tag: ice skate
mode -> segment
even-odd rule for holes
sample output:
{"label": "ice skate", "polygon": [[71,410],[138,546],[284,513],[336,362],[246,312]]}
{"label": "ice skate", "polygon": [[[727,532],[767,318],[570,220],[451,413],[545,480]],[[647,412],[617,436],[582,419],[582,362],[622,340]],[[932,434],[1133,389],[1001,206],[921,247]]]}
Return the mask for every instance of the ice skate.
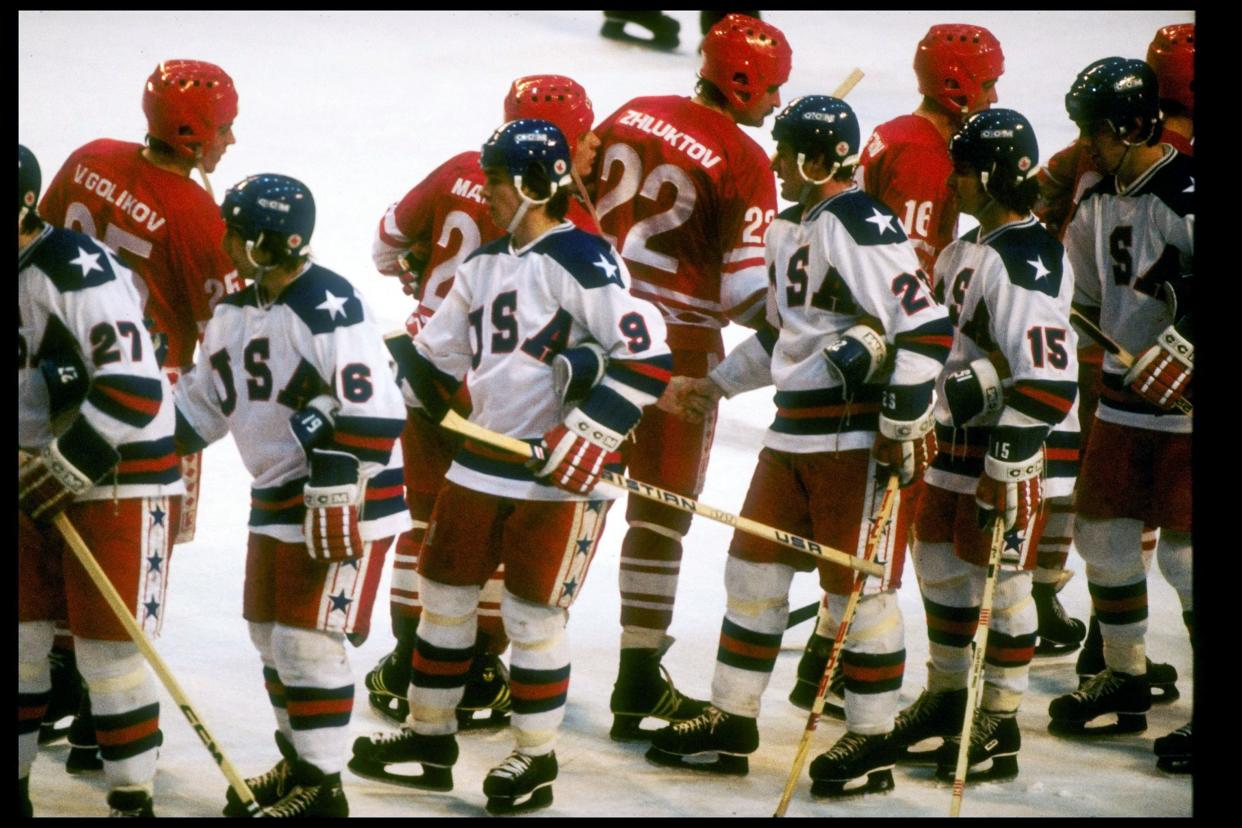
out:
{"label": "ice skate", "polygon": [[[813,632],[798,664],[796,682],[789,695],[789,700],[794,706],[807,711],[811,711],[834,641]],[[844,676],[842,662],[838,658],[824,698],[823,715],[838,720],[844,720]]]}
{"label": "ice skate", "polygon": [[658,731],[641,727],[642,719],[649,716],[674,723],[690,720],[702,713],[708,706],[707,702],[683,696],[675,687],[668,672],[660,662],[660,652],[654,649],[621,649],[619,673],[610,699],[610,708],[615,717],[609,735],[615,741],[640,741],[649,739]]}
{"label": "ice skate", "polygon": [[1188,723],[1165,736],[1157,738],[1153,745],[1153,750],[1157,758],[1157,769],[1172,774],[1188,774],[1193,773],[1192,757],[1192,723]]}
{"label": "ice skate", "polygon": [[[1079,649],[1086,634],[1086,625],[1080,620],[1070,617],[1056,595],[1069,579],[1065,577],[1055,583],[1032,583],[1032,597],[1036,606],[1038,643],[1035,649],[1035,657],[1052,657],[1066,655]],[[1068,575],[1073,573],[1062,573]]]}
{"label": "ice skate", "polygon": [[813,760],[809,769],[812,796],[826,798],[840,798],[891,791],[894,786],[892,771],[896,758],[896,749],[890,738],[891,734],[865,735],[847,731],[830,749]]}
{"label": "ice skate", "polygon": [[[976,709],[970,735],[970,745],[968,750],[966,781],[970,783],[1013,780],[1018,774],[1017,756],[1021,743],[1020,733],[1015,716],[1011,714],[1003,715],[980,709]],[[960,733],[946,739],[937,754],[936,778],[943,782],[954,782],[960,743]]]}
{"label": "ice skate", "polygon": [[[643,10],[605,11],[606,20],[599,34],[606,38],[663,51],[672,51],[678,47],[680,26],[679,22],[659,11]],[[649,38],[641,37],[626,30],[626,23],[637,25],[651,34]]]}
{"label": "ice skate", "polygon": [[931,738],[945,738],[960,735],[966,706],[966,688],[940,692],[924,690],[913,703],[898,713],[890,736],[898,761],[903,764],[920,765],[935,763],[937,748],[912,750],[918,743]]}
{"label": "ice skate", "polygon": [[[1093,677],[1105,669],[1102,638],[1097,618],[1093,615],[1090,620],[1087,636],[1076,663],[1076,671],[1078,675],[1078,686],[1080,690]],[[1149,657],[1146,664],[1152,703],[1160,704],[1173,702],[1181,696],[1175,684],[1178,678],[1177,669],[1170,664],[1153,662]]]}
{"label": "ice skate", "polygon": [[[350,770],[360,777],[408,787],[437,791],[451,791],[453,786],[451,769],[458,759],[458,746],[454,735],[423,735],[407,729],[393,733],[383,733],[356,739],[353,746],[353,756],[347,765]],[[389,772],[388,765],[419,763],[424,771],[419,775],[403,775]]]}
{"label": "ice skate", "polygon": [[292,786],[288,793],[275,803],[263,809],[263,816],[278,818],[340,818],[349,816],[349,806],[342,787],[339,773],[326,774],[316,767],[302,760],[294,760],[291,774]]}
{"label": "ice skate", "polygon": [[553,801],[552,783],[559,774],[555,752],[537,756],[531,756],[515,750],[500,764],[488,772],[483,784],[483,791],[487,798],[486,809],[490,813],[499,815],[524,812],[550,806]]}
{"label": "ice skate", "polygon": [[729,714],[709,705],[705,711],[694,719],[673,724],[655,733],[645,757],[655,764],[712,773],[743,776],[748,773],[748,755],[756,750],[759,742],[756,719]]}
{"label": "ice skate", "polygon": [[[1147,727],[1146,714],[1151,705],[1150,691],[1146,676],[1132,676],[1107,669],[1091,678],[1076,692],[1053,699],[1049,707],[1049,731],[1059,735],[1079,735],[1088,736],[1113,735],[1143,732]],[[1115,712],[1117,718],[1116,723],[1088,728],[1088,724],[1098,717]]]}
{"label": "ice skate", "polygon": [[[275,804],[291,792],[294,783],[292,778],[293,764],[297,757],[297,753],[291,742],[279,730],[274,733],[276,743],[282,759],[268,771],[259,776],[247,778],[245,781],[259,807],[264,807]],[[226,805],[223,810],[223,815],[229,817],[244,817],[249,815],[247,809],[231,786],[226,793]]]}
{"label": "ice skate", "polygon": [[152,795],[144,788],[118,788],[109,792],[107,799],[111,817],[126,817],[149,818],[154,817]]}
{"label": "ice skate", "polygon": [[399,726],[406,720],[409,710],[406,694],[409,682],[409,664],[402,665],[398,654],[394,651],[385,655],[365,676],[364,683],[368,692],[368,701],[372,710],[383,719]]}
{"label": "ice skate", "polygon": [[66,759],[66,771],[73,775],[89,774],[102,771],[103,763],[99,753],[89,694],[84,690],[81,695],[80,707],[68,730],[67,739],[71,749]]}
{"label": "ice skate", "polygon": [[496,729],[508,726],[510,722],[511,698],[508,669],[497,655],[482,654],[475,657],[471,665],[463,698],[456,710],[459,731]]}

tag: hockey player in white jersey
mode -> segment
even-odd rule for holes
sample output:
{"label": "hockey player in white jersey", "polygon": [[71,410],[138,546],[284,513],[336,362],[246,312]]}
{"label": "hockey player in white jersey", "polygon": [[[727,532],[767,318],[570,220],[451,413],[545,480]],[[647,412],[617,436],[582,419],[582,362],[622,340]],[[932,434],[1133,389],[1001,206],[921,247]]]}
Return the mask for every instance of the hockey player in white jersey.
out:
{"label": "hockey player in white jersey", "polygon": [[1020,736],[1015,716],[1026,689],[1038,622],[1031,593],[1039,539],[1047,514],[1042,501],[1070,497],[1077,474],[1078,446],[1076,336],[1068,321],[1074,278],[1062,245],[1030,213],[1037,196],[1038,147],[1031,125],[1019,112],[996,108],[971,115],[949,142],[954,171],[947,182],[961,211],[978,219],[979,226],[949,245],[937,260],[936,284],[941,286],[955,331],[952,350],[940,380],[936,413],[939,453],[927,475],[915,523],[913,557],[925,608],[929,643],[928,688],[898,716],[892,740],[898,750],[933,736],[947,737],[938,751],[906,755],[933,759],[940,779],[954,780],[967,697],[972,642],[979,619],[990,549],[992,516],[998,509],[1008,531],[990,611],[981,700],[974,713],[968,757],[969,779],[1016,777]]}
{"label": "hockey player in white jersey", "polygon": [[[605,240],[564,221],[570,186],[570,159],[563,134],[548,121],[527,119],[507,122],[484,144],[480,161],[487,179],[482,191],[494,222],[510,234],[477,249],[458,270],[452,289],[400,361],[409,404],[423,407],[434,421],[445,415],[449,394],[465,380],[473,403],[471,422],[542,446],[547,460],[535,466],[468,440],[455,458],[434,507],[419,566],[424,614],[417,631],[409,699],[412,722],[400,734],[357,740],[350,768],[359,774],[415,787],[449,790],[458,753],[454,709],[461,700],[475,638],[480,589],[499,563],[504,563],[505,588],[500,610],[512,647],[511,667],[513,752],[483,781],[490,811],[499,813],[550,805],[557,766],[554,748],[569,685],[570,663],[565,630],[566,612],[581,591],[612,494],[593,491],[605,466],[619,464],[618,450],[646,407],[662,394],[671,365],[664,324],[657,308],[629,294],[629,272]],[[577,403],[564,404],[554,388],[554,361],[565,351],[592,341],[606,355],[606,367]],[[418,761],[425,772],[419,777],[396,777],[385,765]]]}
{"label": "hockey player in white jersey", "polygon": [[[1162,128],[1156,75],[1146,62],[1110,57],[1089,65],[1066,94],[1066,108],[1104,178],[1084,194],[1064,238],[1077,275],[1074,306],[1135,358],[1131,366],[1110,352],[1104,359],[1100,405],[1089,438],[1076,505],[1075,542],[1087,565],[1088,584],[1102,635],[1105,668],[1074,693],[1053,700],[1048,710],[1055,730],[1079,733],[1097,716],[1117,713],[1117,725],[1086,731],[1133,732],[1144,730],[1151,701],[1145,645],[1147,594],[1140,535],[1145,525],[1161,529],[1156,554],[1162,573],[1178,593],[1193,646],[1190,445],[1193,419],[1178,406],[1188,404],[1195,359],[1187,297],[1194,255],[1194,160],[1159,142]],[[1189,732],[1187,728],[1180,769],[1190,770]],[[1157,740],[1158,756],[1169,743]]]}
{"label": "hockey player in white jersey", "polygon": [[[260,805],[272,816],[347,816],[348,804],[340,784],[355,690],[344,639],[358,644],[365,638],[386,552],[394,536],[410,526],[402,489],[401,454],[393,448],[404,422],[404,407],[380,332],[360,296],[344,278],[310,260],[308,246],[314,226],[315,204],[306,185],[286,176],[265,174],[247,178],[227,192],[221,209],[227,226],[224,247],[250,286],[220,301],[206,328],[196,367],[176,385],[178,449],[191,452],[232,433],[247,469],[253,476],[243,613],[262,662],[264,680],[279,727],[275,737],[283,758],[270,772],[247,781]],[[244,809],[230,789],[225,815],[244,815]]]}
{"label": "hockey player in white jersey", "polygon": [[169,384],[159,368],[133,275],[109,249],[83,234],[45,224],[35,211],[41,180],[36,158],[19,144],[18,381],[19,510],[18,515],[18,741],[19,815],[31,816],[29,773],[36,754],[38,731],[51,691],[48,655],[52,648],[55,622],[67,620],[75,639],[77,665],[94,700],[94,722],[113,816],[153,816],[152,795],[157,753],[162,740],[156,684],[138,649],[51,522],[64,512],[147,634],[157,635],[162,624],[170,553],[184,488],[173,440],[174,420]]}
{"label": "hockey player in white jersey", "polygon": [[[936,450],[932,424],[933,383],[948,353],[951,335],[946,309],[934,300],[914,250],[893,213],[851,182],[859,146],[859,129],[853,110],[840,99],[815,94],[792,101],[775,121],[776,154],[773,161],[784,198],[798,202],[771,224],[765,243],[770,282],[766,311],[771,328],[742,343],[707,379],[693,381],[688,415],[701,415],[716,398],[774,383],[777,415],[767,433],[742,511],[743,516],[861,555],[868,525],[890,473],[905,487],[918,482]],[[688,758],[717,756],[713,770],[744,775],[748,769],[747,755],[757,750],[760,701],[775,665],[789,611],[788,594],[794,572],[813,569],[815,562],[751,535],[735,532],[724,574],[729,604],[723,619],[710,707],[699,717],[657,732],[647,757],[657,763],[703,769]],[[907,505],[883,531],[874,560],[885,565],[885,577],[867,582],[843,650],[847,734],[810,766],[814,794],[831,797],[892,789],[890,741],[906,657],[898,595],[910,509]],[[820,562],[819,573],[833,615],[840,619],[854,581],[851,569]]]}

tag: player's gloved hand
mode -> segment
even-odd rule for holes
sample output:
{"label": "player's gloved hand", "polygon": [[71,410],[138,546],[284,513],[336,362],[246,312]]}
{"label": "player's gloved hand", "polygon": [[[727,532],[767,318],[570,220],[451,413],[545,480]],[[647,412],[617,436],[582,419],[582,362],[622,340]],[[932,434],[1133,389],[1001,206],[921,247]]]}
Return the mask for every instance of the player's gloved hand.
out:
{"label": "player's gloved hand", "polygon": [[887,354],[886,344],[882,334],[866,324],[857,324],[843,332],[838,339],[823,349],[829,374],[841,383],[846,400],[853,398],[865,383],[873,379],[880,373]]}
{"label": "player's gloved hand", "polygon": [[301,445],[309,460],[315,448],[326,446],[331,439],[334,428],[335,413],[339,408],[339,403],[329,394],[321,394],[309,401],[306,407],[294,413],[290,418],[290,430]]}
{"label": "player's gloved hand", "polygon": [[418,251],[412,249],[399,256],[397,260],[400,271],[397,275],[403,287],[403,292],[412,297],[418,297],[423,277],[423,272],[427,261],[425,256],[420,256]]}
{"label": "player's gloved hand", "polygon": [[537,477],[546,477],[551,484],[568,492],[581,495],[591,492],[599,481],[605,465],[620,462],[619,448],[624,440],[624,436],[596,422],[579,409],[574,409],[565,421],[545,434],[542,443],[545,460],[534,469]]}
{"label": "player's gloved hand", "polygon": [[308,553],[313,560],[335,562],[362,556],[364,550],[358,524],[364,489],[359,480],[359,460],[346,452],[312,449],[310,464],[310,479],[304,487],[304,499],[306,510],[303,529]]}
{"label": "player's gloved hand", "polygon": [[900,487],[904,487],[921,480],[937,452],[930,383],[926,386],[891,386],[882,393],[878,431],[872,451],[878,465],[887,466],[898,475]]}
{"label": "player's gloved hand", "polygon": [[120,454],[80,415],[64,434],[55,439],[36,456],[27,458],[24,464],[20,464],[18,485],[19,509],[37,523],[47,525],[75,498],[90,489],[112,469],[120,459]]}
{"label": "player's gloved hand", "polygon": [[1172,409],[1179,401],[1187,398],[1193,374],[1194,346],[1175,326],[1169,326],[1159,335],[1155,344],[1138,356],[1123,379],[1132,390],[1149,402],[1163,409]]}
{"label": "player's gloved hand", "polygon": [[584,399],[603,377],[607,364],[607,357],[603,348],[594,342],[587,341],[576,347],[568,349],[556,355],[552,361],[554,390],[563,405],[576,405]]}
{"label": "player's gloved hand", "polygon": [[950,412],[953,425],[958,428],[983,422],[1000,412],[1005,407],[1001,378],[995,366],[987,358],[980,358],[970,363],[967,367],[944,376],[942,392]]}
{"label": "player's gloved hand", "polygon": [[1006,530],[1014,529],[1023,530],[1039,509],[1042,498],[1042,479],[1044,462],[1042,444],[1045,429],[1029,429],[1001,426],[993,430],[984,464],[984,473],[979,479],[976,491],[979,527],[986,527],[995,516],[1000,515]]}

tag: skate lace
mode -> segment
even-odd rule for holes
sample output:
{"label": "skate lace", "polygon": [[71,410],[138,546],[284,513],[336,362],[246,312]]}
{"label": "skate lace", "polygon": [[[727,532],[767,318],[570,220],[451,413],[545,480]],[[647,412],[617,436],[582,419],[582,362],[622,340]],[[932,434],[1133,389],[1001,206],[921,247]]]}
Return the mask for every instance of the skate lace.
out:
{"label": "skate lace", "polygon": [[684,697],[676,688],[667,669],[660,663],[659,668],[664,681],[665,689],[660,699],[649,715],[659,718],[666,718],[672,715],[679,707]]}
{"label": "skate lace", "polygon": [[300,786],[277,803],[264,809],[264,813],[271,817],[294,817],[302,815],[313,805],[320,793],[320,786]]}
{"label": "skate lace", "polygon": [[1122,685],[1124,680],[1110,670],[1107,669],[1090,678],[1083,687],[1071,694],[1074,698],[1084,701],[1095,701],[1104,695],[1116,689]]}
{"label": "skate lace", "polygon": [[365,676],[365,685],[369,691],[399,698],[403,698],[404,694],[399,695],[388,687],[385,677],[385,672],[395,664],[396,659],[394,654],[390,653],[372,670]]}
{"label": "skate lace", "polygon": [[283,795],[286,791],[286,784],[292,772],[292,764],[286,759],[282,759],[278,764],[263,774],[246,780],[247,787],[253,789],[266,789],[270,788],[278,795]]}
{"label": "skate lace", "polygon": [[919,724],[932,718],[938,710],[943,694],[935,693],[925,690],[907,710],[899,712],[898,717],[905,728],[915,724]]}
{"label": "skate lace", "polygon": [[529,770],[533,761],[533,757],[514,751],[498,766],[491,771],[488,775],[517,779]]}
{"label": "skate lace", "polygon": [[394,732],[376,732],[370,738],[371,743],[376,747],[388,746],[401,743],[407,740],[413,736],[413,731],[403,728]]}
{"label": "skate lace", "polygon": [[672,725],[673,731],[680,735],[705,732],[712,733],[729,715],[710,705],[702,714],[695,718]]}
{"label": "skate lace", "polygon": [[[971,746],[980,746],[987,742],[996,731],[1001,721],[1000,717],[992,715],[979,709],[976,714],[971,731]],[[957,740],[960,744],[960,735]]]}
{"label": "skate lace", "polygon": [[847,760],[859,753],[868,740],[867,736],[847,731],[827,753],[828,759],[835,761]]}

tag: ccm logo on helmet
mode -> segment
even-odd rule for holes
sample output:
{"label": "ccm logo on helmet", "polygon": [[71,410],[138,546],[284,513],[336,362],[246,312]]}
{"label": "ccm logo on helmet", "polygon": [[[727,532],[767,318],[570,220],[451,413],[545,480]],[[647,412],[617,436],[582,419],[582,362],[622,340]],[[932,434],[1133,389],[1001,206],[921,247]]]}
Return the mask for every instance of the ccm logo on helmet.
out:
{"label": "ccm logo on helmet", "polygon": [[257,201],[258,206],[268,209],[286,213],[290,211],[290,205],[280,201],[275,201],[263,198],[258,198]]}
{"label": "ccm logo on helmet", "polygon": [[803,120],[810,120],[821,121],[829,123],[834,123],[836,119],[836,113],[829,113],[814,111],[806,111],[803,115]]}
{"label": "ccm logo on helmet", "polygon": [[548,141],[548,135],[541,133],[522,133],[514,136],[515,143],[537,142],[546,144]]}
{"label": "ccm logo on helmet", "polygon": [[1000,138],[1012,138],[1015,134],[1012,129],[991,129],[981,131],[980,137],[985,139]]}
{"label": "ccm logo on helmet", "polygon": [[1143,84],[1142,79],[1136,75],[1130,75],[1120,79],[1114,84],[1113,89],[1118,92],[1136,88],[1141,88]]}

